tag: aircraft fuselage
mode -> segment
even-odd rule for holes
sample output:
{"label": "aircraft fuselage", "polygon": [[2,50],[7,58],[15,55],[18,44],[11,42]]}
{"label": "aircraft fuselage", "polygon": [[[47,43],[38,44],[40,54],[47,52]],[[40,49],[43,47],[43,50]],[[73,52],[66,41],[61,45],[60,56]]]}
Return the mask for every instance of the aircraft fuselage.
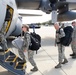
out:
{"label": "aircraft fuselage", "polygon": [[[15,2],[15,0],[0,0],[0,32],[4,24],[5,24],[5,30],[3,31],[7,34],[5,34],[5,37],[7,37],[12,34],[13,31],[16,29],[16,22],[18,25],[17,20],[18,20],[18,12],[17,12],[17,7]],[[6,20],[8,20],[7,23],[5,24]],[[9,18],[9,21],[8,18]],[[8,12],[10,12],[8,13]],[[10,15],[9,14],[10,13]],[[11,16],[10,16],[11,15]],[[10,18],[9,17],[10,17]]]}

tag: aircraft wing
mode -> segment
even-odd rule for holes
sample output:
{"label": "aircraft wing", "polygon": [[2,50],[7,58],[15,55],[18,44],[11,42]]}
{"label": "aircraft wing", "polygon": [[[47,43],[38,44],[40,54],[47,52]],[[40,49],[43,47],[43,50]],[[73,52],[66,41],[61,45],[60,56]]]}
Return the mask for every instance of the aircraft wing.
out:
{"label": "aircraft wing", "polygon": [[[57,17],[57,21],[70,21],[76,19],[76,12],[75,12],[72,10],[76,8],[74,4],[75,4],[76,3],[71,3],[63,1],[64,2],[60,2],[56,4],[56,9],[58,12]],[[70,9],[70,3],[72,5]],[[74,5],[74,8],[73,6]]]}
{"label": "aircraft wing", "polygon": [[19,13],[19,15],[24,16],[41,16],[43,15],[35,14],[29,14],[23,13]]}
{"label": "aircraft wing", "polygon": [[18,11],[19,15],[24,16],[42,16],[43,14],[43,12],[39,10],[28,10],[22,9],[18,9]]}
{"label": "aircraft wing", "polygon": [[41,10],[44,12],[47,12],[45,13],[49,14],[53,11],[57,11],[58,15],[57,13],[57,21],[67,21],[71,20],[76,19],[76,13],[72,11],[69,10],[76,9],[76,0],[71,1],[73,0],[16,0],[17,6],[18,8],[23,9],[28,9]]}

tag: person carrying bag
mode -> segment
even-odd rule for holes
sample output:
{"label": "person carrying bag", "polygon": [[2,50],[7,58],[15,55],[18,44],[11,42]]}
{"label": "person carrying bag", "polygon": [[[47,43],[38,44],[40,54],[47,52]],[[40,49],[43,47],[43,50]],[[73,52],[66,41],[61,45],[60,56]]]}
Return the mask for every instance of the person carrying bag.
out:
{"label": "person carrying bag", "polygon": [[23,41],[22,41],[19,37],[18,39],[20,39],[19,42],[21,40],[21,44],[23,45],[20,46],[20,50],[17,51],[19,51],[19,55],[20,55],[22,59],[23,57],[23,61],[26,61],[25,56],[26,50],[28,53],[28,59],[32,66],[34,66],[34,68],[29,71],[31,71],[36,72],[34,71],[38,71],[37,65],[36,64],[33,58],[34,52],[34,51],[29,49],[29,48],[31,41],[29,30],[29,26],[27,25],[23,25],[22,27],[22,31],[24,34],[23,38],[24,36]]}

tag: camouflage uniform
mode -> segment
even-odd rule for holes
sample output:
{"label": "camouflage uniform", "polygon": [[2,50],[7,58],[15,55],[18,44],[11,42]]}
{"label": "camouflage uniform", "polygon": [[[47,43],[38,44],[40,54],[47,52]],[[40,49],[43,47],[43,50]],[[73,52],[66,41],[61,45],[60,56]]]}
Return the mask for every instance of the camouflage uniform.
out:
{"label": "camouflage uniform", "polygon": [[17,50],[19,51],[19,55],[20,55],[22,59],[23,57],[23,61],[26,61],[24,53],[24,50],[28,50],[29,45],[30,41],[30,37],[28,32],[25,32],[24,35],[24,43],[21,49],[22,50]]}
{"label": "camouflage uniform", "polygon": [[36,67],[36,64],[33,58],[34,52],[35,51],[29,50],[28,51],[28,56],[29,62],[30,62],[32,66]]}
{"label": "camouflage uniform", "polygon": [[7,44],[7,42],[4,36],[4,34],[0,33],[0,45],[2,48],[2,50],[7,50],[8,49]]}
{"label": "camouflage uniform", "polygon": [[34,52],[35,51],[29,50],[29,46],[31,41],[30,40],[30,34],[27,32],[25,32],[24,35],[24,44],[22,48],[22,51],[19,51],[20,56],[24,59],[22,60],[27,60],[25,59],[24,50],[27,50],[28,52],[28,59],[32,66],[36,66],[36,64],[33,58]]}
{"label": "camouflage uniform", "polygon": [[72,41],[71,46],[73,53],[75,53],[76,55],[76,26],[74,26],[72,37]]}
{"label": "camouflage uniform", "polygon": [[[62,63],[64,64],[68,62],[66,58],[64,53],[65,47],[66,46],[63,46],[60,42],[60,38],[65,36],[65,34],[62,28],[57,31],[56,32],[56,41],[58,48],[58,59],[59,63],[56,67],[55,65],[55,68],[60,68]],[[63,62],[63,60],[64,60],[64,61]]]}
{"label": "camouflage uniform", "polygon": [[61,44],[60,43],[60,38],[65,36],[65,34],[63,30],[64,29],[60,29],[60,31],[56,31],[56,40],[58,48],[58,54],[59,52],[58,57],[59,55],[58,59],[61,64],[63,60],[65,58],[65,54],[64,53],[65,47]]}
{"label": "camouflage uniform", "polygon": [[5,30],[7,24],[7,20],[3,25],[2,29],[1,27],[0,36],[0,46],[1,46],[3,50],[7,50],[8,49],[7,44],[7,42],[5,36],[6,33]]}

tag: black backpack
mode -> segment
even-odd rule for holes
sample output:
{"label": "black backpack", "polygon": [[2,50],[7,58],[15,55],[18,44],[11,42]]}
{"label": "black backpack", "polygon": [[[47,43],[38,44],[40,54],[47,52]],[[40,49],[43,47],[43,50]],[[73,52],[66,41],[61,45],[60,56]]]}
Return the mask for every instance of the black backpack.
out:
{"label": "black backpack", "polygon": [[37,49],[38,51],[41,46],[41,39],[40,35],[35,33],[35,32],[31,33],[30,34],[31,42],[29,48],[31,50],[36,51],[37,54]]}
{"label": "black backpack", "polygon": [[66,26],[68,27],[64,27],[63,29],[65,33],[65,37],[60,38],[60,43],[65,46],[69,46],[72,40],[72,36],[73,28],[70,26]]}

